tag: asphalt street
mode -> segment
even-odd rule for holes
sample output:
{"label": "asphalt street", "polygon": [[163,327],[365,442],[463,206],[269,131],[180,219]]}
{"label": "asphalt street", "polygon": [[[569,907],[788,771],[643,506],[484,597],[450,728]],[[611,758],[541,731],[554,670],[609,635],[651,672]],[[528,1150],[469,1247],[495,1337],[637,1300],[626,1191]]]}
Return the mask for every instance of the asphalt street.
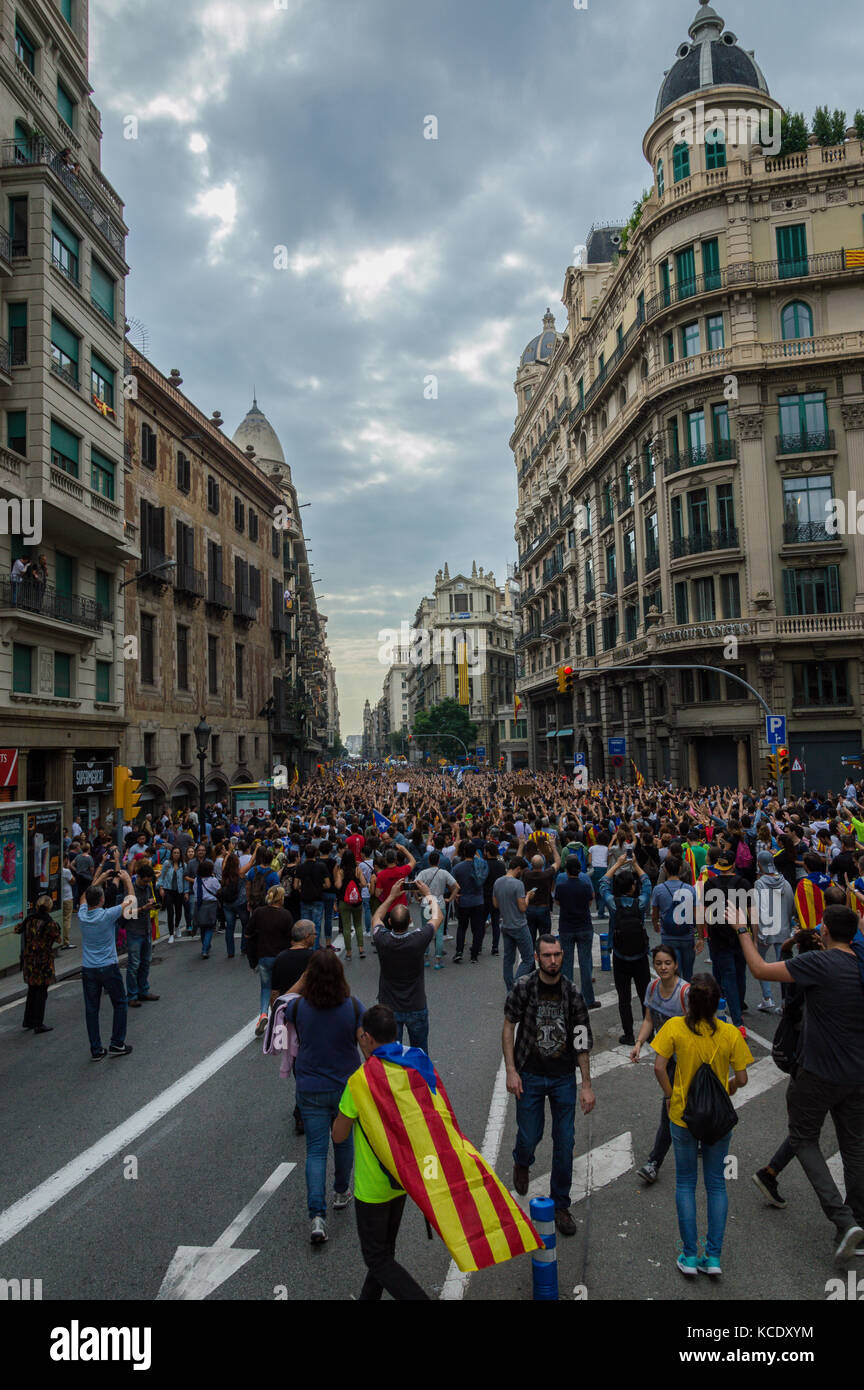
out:
{"label": "asphalt street", "polygon": [[[43,1300],[155,1300],[180,1247],[197,1248],[179,1261],[193,1270],[192,1296],[216,1299],[350,1299],[358,1294],[363,1274],[352,1209],[328,1216],[329,1243],[311,1248],[305,1198],[304,1141],[292,1133],[293,1080],[280,1080],[278,1058],[264,1056],[253,1034],[258,982],[241,957],[227,961],[222,936],[215,937],[212,958],[202,962],[196,941],[156,945],[151,984],[160,1001],[129,1013],[130,1057],[90,1061],[79,978],[67,979],[50,993],[46,1020],[55,1031],[37,1037],[21,1028],[23,1000],[0,1005],[0,1092],[3,1108],[0,1196],[0,1278],[42,1279]],[[650,1149],[661,1106],[649,1048],[635,1067],[617,1042],[620,1028],[610,975],[601,971],[598,957],[595,989],[605,1006],[592,1014],[596,1108],[588,1118],[577,1111],[573,1207],[577,1236],[558,1240],[560,1294],[592,1300],[822,1300],[833,1271],[831,1231],[800,1169],[794,1162],[781,1179],[787,1210],[767,1208],[750,1179],[785,1135],[785,1078],[773,1066],[766,1046],[752,1039],[751,1084],[743,1092],[731,1149],[730,1212],[721,1281],[685,1281],[676,1269],[677,1231],[671,1154],[655,1187],[645,1188],[634,1173]],[[504,995],[500,958],[490,957],[488,939],[481,961],[426,972],[431,1021],[430,1049],[465,1133],[492,1158],[502,1179],[511,1182],[516,1103],[502,1090],[500,1036]],[[420,1213],[409,1204],[400,1236],[399,1257],[433,1296],[474,1300],[531,1299],[530,1257],[458,1280],[439,1238],[429,1241]],[[377,997],[377,960],[371,953],[346,965],[355,995],[366,1005]],[[757,1011],[758,985],[750,981],[748,1024],[769,1043],[777,1019]],[[552,1162],[548,1130],[531,1174],[541,1192]],[[826,1156],[837,1152],[830,1123],[822,1137]],[[103,1003],[103,1043],[109,1038],[109,1005]]]}

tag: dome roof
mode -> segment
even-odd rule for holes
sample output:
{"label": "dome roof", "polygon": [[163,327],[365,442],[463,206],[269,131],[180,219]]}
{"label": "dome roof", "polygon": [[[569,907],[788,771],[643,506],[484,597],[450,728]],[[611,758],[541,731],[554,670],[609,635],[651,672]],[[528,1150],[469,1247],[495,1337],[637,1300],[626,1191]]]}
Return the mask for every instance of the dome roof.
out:
{"label": "dome roof", "polygon": [[253,399],[253,405],[237,429],[232,440],[243,452],[251,443],[258,463],[264,461],[285,464],[285,459],[278,436],[257,404],[257,399]]}
{"label": "dome roof", "polygon": [[555,331],[555,319],[548,307],[543,320],[543,332],[531,340],[523,352],[520,361],[520,366],[532,365],[536,363],[547,364],[551,359],[562,336]]}
{"label": "dome roof", "polygon": [[725,85],[749,87],[768,94],[767,83],[752,53],[739,48],[736,36],[729,31],[724,32],[725,22],[713,9],[707,0],[700,0],[700,9],[689,30],[691,42],[682,44],[677,51],[677,62],[665,73],[656,104],[655,117],[670,106],[679,103],[689,95],[703,94],[707,88]]}

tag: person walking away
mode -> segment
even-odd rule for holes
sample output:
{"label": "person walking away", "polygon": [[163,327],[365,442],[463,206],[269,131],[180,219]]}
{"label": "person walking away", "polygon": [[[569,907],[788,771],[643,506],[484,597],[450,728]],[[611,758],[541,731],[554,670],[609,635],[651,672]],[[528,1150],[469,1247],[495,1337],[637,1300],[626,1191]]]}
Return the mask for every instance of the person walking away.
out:
{"label": "person walking away", "polygon": [[136,915],[126,921],[127,948],[126,990],[128,1007],[140,1007],[142,1002],[156,1002],[160,997],[150,992],[149,973],[152,956],[152,939],[150,927],[150,917],[153,905],[156,901],[153,869],[151,864],[139,862],[139,866],[132,879],[137,905]]}
{"label": "person walking away", "polygon": [[332,936],[333,924],[333,919],[337,912],[338,897],[335,891],[335,876],[337,865],[337,860],[333,851],[333,847],[328,840],[321,844],[319,854],[326,868],[329,887],[325,887],[322,897],[322,928],[325,942],[329,942]]}
{"label": "person walking away", "polygon": [[553,1155],[549,1194],[555,1205],[555,1224],[561,1235],[573,1236],[577,1228],[570,1212],[577,1091],[575,1072],[578,1065],[583,1082],[579,1098],[583,1114],[589,1114],[596,1104],[590,1078],[590,1053],[593,1043],[587,1008],[581,995],[562,972],[563,952],[558,939],[545,933],[537,941],[536,970],[517,979],[506,1000],[502,1040],[508,1091],[516,1097],[517,1138],[513,1153],[513,1186],[518,1195],[527,1195],[536,1149],[543,1136],[545,1105],[548,1097],[552,1119]]}
{"label": "person walking away", "polygon": [[[642,1046],[648,1042],[654,1031],[658,1032],[671,1017],[684,1017],[686,996],[690,983],[681,978],[679,965],[674,947],[662,944],[653,949],[652,960],[657,976],[649,985],[644,1001],[648,1008],[630,1056],[632,1062],[639,1063]],[[672,1142],[668,1109],[664,1101],[661,1107],[659,1124],[648,1160],[637,1171],[637,1176],[649,1185],[655,1182]],[[676,1062],[674,1056],[668,1062],[667,1075],[670,1085],[674,1079]]]}
{"label": "person walking away", "polygon": [[[732,1124],[727,1132],[713,1142],[699,1141],[689,1130],[685,1117],[690,1087],[702,1065],[706,1064],[730,1097],[748,1082],[747,1068],[755,1060],[736,1026],[715,1018],[721,992],[714,976],[698,973],[690,983],[684,1017],[669,1018],[653,1041],[655,1074],[668,1104],[670,1124],[676,1168],[676,1202],[681,1248],[675,1265],[686,1277],[694,1277],[699,1273],[718,1278],[722,1272],[720,1261],[729,1206],[724,1164],[729,1150]],[[707,1234],[703,1256],[699,1257],[696,1200],[700,1148],[707,1196]],[[668,1078],[668,1060],[674,1056],[676,1063],[673,1081]],[[729,1078],[730,1066],[735,1078]]]}
{"label": "person walking away", "polygon": [[207,857],[206,847],[203,842],[187,851],[187,858],[184,873],[188,905],[191,916],[191,924],[190,935],[194,936],[199,930],[199,924],[197,918],[198,895],[196,887],[196,881],[200,874],[201,868]]}
{"label": "person walking away", "polygon": [[599,885],[608,868],[610,837],[608,831],[603,830],[597,837],[595,842],[589,846],[588,853],[592,879],[597,905],[597,918],[601,919],[607,917],[607,910],[603,900],[600,895]]}
{"label": "person walking away", "polygon": [[291,915],[284,907],[284,890],[278,884],[268,889],[264,906],[255,908],[250,917],[247,929],[247,958],[251,968],[257,968],[260,984],[260,999],[259,1016],[255,1030],[255,1037],[260,1036],[266,1028],[271,996],[273,964],[280,953],[288,949],[291,943],[291,931],[294,923]]}
{"label": "person walking away", "polygon": [[70,929],[73,910],[73,893],[74,877],[71,858],[68,854],[64,856],[63,867],[61,871],[62,891],[62,935],[61,950],[75,949],[70,940]]}
{"label": "person walking away", "polygon": [[452,872],[460,890],[456,901],[457,923],[456,950],[453,957],[453,964],[462,962],[466,935],[470,925],[471,931],[470,963],[477,963],[482,946],[485,924],[483,889],[478,879],[474,859],[475,850],[472,842],[467,839],[460,841],[458,848],[458,861],[454,866]]}
{"label": "person walking away", "polygon": [[506,873],[506,866],[499,852],[499,845],[491,840],[484,846],[484,855],[488,865],[486,878],[483,885],[485,919],[490,921],[492,937],[491,956],[499,955],[500,931],[500,911],[495,905],[493,897],[494,884]]}
{"label": "person walking away", "polygon": [[[599,881],[600,895],[609,913],[612,951],[613,977],[618,997],[619,1012],[623,1031],[618,1043],[631,1046],[635,1045],[631,996],[634,983],[641,1002],[644,998],[650,979],[648,958],[649,944],[643,918],[652,894],[651,881],[634,859],[622,854]],[[643,1018],[646,1010],[643,1002]]]}
{"label": "person walking away", "polygon": [[[757,946],[762,959],[767,960],[772,947],[777,961],[781,959],[782,946],[790,937],[794,929],[795,905],[794,893],[784,875],[778,870],[772,853],[766,850],[758,853],[757,858],[758,875],[754,885],[754,899],[756,912]],[[777,1011],[769,981],[760,981],[762,997],[758,1007],[760,1011],[772,1013]]]}
{"label": "person walking away", "polygon": [[361,959],[365,959],[363,928],[363,905],[362,892],[364,880],[352,850],[346,849],[334,871],[333,878],[340,927],[342,931],[347,960],[352,960],[352,928],[357,941],[359,955]]}
{"label": "person walking away", "polygon": [[503,941],[503,978],[508,995],[514,984],[513,969],[517,947],[520,955],[520,962],[516,978],[521,978],[534,970],[534,950],[526,914],[533,890],[527,892],[521,879],[527,864],[518,853],[508,857],[506,874],[498,879],[493,888],[493,902],[500,912]]}
{"label": "person walking away", "polygon": [[[433,849],[428,852],[428,867],[420,871],[416,877],[416,882],[427,886],[437,903],[441,913],[441,921],[435,931],[434,940],[435,969],[440,970],[443,966],[443,950],[444,928],[449,905],[457,899],[459,890],[457,881],[449,871],[440,866],[440,851]],[[430,964],[427,951],[426,966]]]}
{"label": "person walking away", "polygon": [[[311,920],[296,920],[291,930],[290,947],[281,951],[274,960],[271,976],[270,1008],[279,996],[292,992],[303,975],[315,949],[315,926]],[[305,1133],[301,1114],[295,1098],[293,1116],[296,1136],[301,1136]]]}
{"label": "person walking away", "polygon": [[312,843],[307,846],[305,858],[298,867],[295,882],[295,886],[300,894],[301,913],[304,919],[313,920],[316,928],[316,945],[320,944],[320,936],[323,917],[325,889],[329,889],[331,881],[328,876],[326,864],[319,859],[317,846]]}
{"label": "person walking away", "polygon": [[[378,1301],[385,1291],[396,1301],[428,1301],[428,1295],[395,1258],[397,1240],[407,1194],[383,1168],[368,1142],[362,1125],[354,1126],[359,1117],[359,1110],[351,1088],[353,1078],[349,1078],[339,1104],[339,1112],[331,1125],[334,1148],[354,1136],[354,1185],[355,1215],[362,1256],[367,1272],[358,1301]],[[398,1044],[398,1026],[393,1010],[379,1003],[364,1012],[359,1037],[360,1048],[365,1060],[379,1055],[384,1066],[408,1065],[420,1059],[411,1057],[412,1048],[403,1052],[404,1062],[394,1063],[391,1059],[393,1046]]]}
{"label": "person walking away", "polygon": [[[307,1205],[311,1224],[310,1242],[316,1246],[328,1241],[326,1225],[327,1206],[326,1191],[327,1159],[331,1130],[349,1077],[361,1063],[358,1049],[364,1005],[351,993],[341,960],[333,950],[316,950],[310,958],[302,982],[302,997],[289,1002],[285,1010],[285,1022],[294,1024],[300,1044],[294,1066],[297,1090],[297,1101],[305,1128]],[[350,1180],[353,1157],[353,1136],[334,1142],[334,1210],[345,1210],[350,1200]]]}
{"label": "person walking away", "polygon": [[75,876],[74,903],[76,910],[87,889],[93,881],[95,869],[94,861],[85,842],[82,842],[81,848],[74,858],[73,869]]}
{"label": "person walking away", "polygon": [[[782,963],[763,962],[747,927],[739,922],[737,929],[747,967],[756,979],[800,984],[805,990],[804,1020],[798,1070],[787,1091],[789,1141],[828,1219],[836,1230],[835,1262],[843,1266],[864,1242],[864,1002],[864,968],[852,944],[860,928],[857,913],[844,905],[825,906],[820,933],[824,950],[805,953]],[[820,1135],[829,1112],[834,1123],[843,1166],[846,1197],[841,1196],[820,1147]]]}
{"label": "person walking away", "polygon": [[218,896],[220,884],[214,873],[212,860],[206,858],[199,861],[198,871],[194,881],[195,920],[201,936],[201,959],[209,959],[213,936],[216,928],[218,909]]}
{"label": "person walking away", "polygon": [[680,876],[682,865],[680,860],[670,855],[665,862],[666,876],[663,882],[654,886],[651,897],[651,910],[654,929],[661,933],[661,944],[674,950],[678,963],[680,976],[688,982],[692,977],[695,961],[696,939],[696,888],[682,880]]}
{"label": "person walking away", "polygon": [[224,916],[225,926],[226,958],[232,960],[235,956],[235,930],[238,919],[241,925],[240,951],[245,954],[246,946],[246,925],[248,920],[247,905],[247,882],[241,874],[239,856],[231,850],[224,858],[220,883],[219,899]]}
{"label": "person walking away", "polygon": [[13,930],[23,938],[21,959],[23,980],[28,985],[22,1027],[40,1035],[53,1029],[43,1023],[48,991],[55,978],[53,944],[61,939],[61,931],[51,916],[52,900],[48,894],[37,898],[34,908]]}
{"label": "person walking away", "polygon": [[578,857],[572,853],[567,860],[564,882],[556,883],[555,898],[559,905],[559,937],[563,952],[563,973],[569,980],[574,981],[574,956],[578,952],[581,994],[588,1008],[594,1009],[602,1007],[595,998],[593,987],[593,951],[594,929],[591,913],[594,892],[590,878],[581,869]]}
{"label": "person walking away", "polygon": [[[110,860],[95,876],[86,894],[84,905],[79,905],[78,920],[82,935],[82,983],[85,1007],[85,1017],[92,1059],[98,1061],[109,1055],[113,1057],[130,1055],[133,1048],[125,1042],[128,1012],[126,996],[117,958],[115,930],[123,910],[123,903],[106,908],[103,885],[109,878],[116,877],[129,897],[134,897],[131,878],[120,866],[119,851],[115,851]],[[108,1049],[102,1048],[99,1024],[99,1010],[103,989],[113,1004],[113,1020],[111,1040]]]}
{"label": "person walking away", "polygon": [[373,940],[377,949],[379,962],[378,1002],[386,1005],[393,1010],[398,1027],[397,1041],[401,1043],[406,1027],[410,1046],[428,1050],[429,1015],[425,993],[424,960],[426,950],[443,920],[439,904],[428,886],[418,880],[416,890],[424,901],[431,903],[431,918],[417,927],[412,922],[409,907],[396,904],[401,892],[401,883],[393,883],[388,898],[379,907],[373,917]]}
{"label": "person walking away", "polygon": [[526,890],[534,890],[526,911],[527,923],[534,943],[541,933],[551,933],[551,913],[552,895],[561,864],[560,855],[556,847],[547,840],[552,861],[549,865],[542,854],[534,854],[530,862],[530,869],[525,872],[523,879]]}
{"label": "person walking away", "polygon": [[751,889],[746,879],[736,873],[731,855],[725,850],[719,852],[712,847],[707,861],[710,868],[714,856],[715,873],[702,882],[697,890],[697,922],[701,902],[704,925],[703,929],[709,945],[712,971],[726,1000],[732,1022],[739,1028],[743,1027],[743,1013],[747,1008],[745,999],[746,981],[746,968],[734,927],[729,924],[728,915],[736,910],[736,905],[747,901]]}

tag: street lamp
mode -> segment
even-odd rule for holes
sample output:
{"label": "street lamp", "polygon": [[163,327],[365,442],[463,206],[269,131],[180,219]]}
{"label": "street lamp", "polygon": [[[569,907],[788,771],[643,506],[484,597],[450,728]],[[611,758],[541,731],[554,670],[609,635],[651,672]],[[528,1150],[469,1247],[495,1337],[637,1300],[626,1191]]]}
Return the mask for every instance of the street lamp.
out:
{"label": "street lamp", "polygon": [[142,579],[155,576],[169,569],[176,567],[177,560],[168,559],[149,569],[142,572],[138,572],[131,578],[122,582],[118,588],[122,590],[130,584],[137,582]]}
{"label": "street lamp", "polygon": [[199,841],[204,839],[206,825],[205,804],[205,765],[212,729],[207,723],[203,713],[200,720],[194,731],[194,735],[198,752],[199,766]]}

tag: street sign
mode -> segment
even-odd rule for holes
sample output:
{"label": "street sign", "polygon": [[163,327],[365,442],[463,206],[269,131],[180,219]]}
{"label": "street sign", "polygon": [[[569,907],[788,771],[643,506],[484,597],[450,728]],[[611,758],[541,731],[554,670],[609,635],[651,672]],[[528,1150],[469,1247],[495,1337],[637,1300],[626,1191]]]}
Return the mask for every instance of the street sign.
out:
{"label": "street sign", "polygon": [[586,761],[586,756],[584,752],[577,752],[574,756],[574,762],[575,766],[584,766]]}
{"label": "street sign", "polygon": [[[623,758],[626,753],[626,739],[622,737],[608,739],[608,755],[613,758],[618,757]],[[617,767],[621,763],[615,763]]]}
{"label": "street sign", "polygon": [[769,745],[785,745],[787,741],[786,732],[786,716],[770,715],[766,717],[766,740]]}
{"label": "street sign", "polygon": [[[613,767],[621,767],[624,763],[624,757],[619,754],[611,755],[610,762]],[[610,742],[623,742],[623,740],[610,740]]]}
{"label": "street sign", "polygon": [[18,780],[18,748],[0,749],[0,787],[16,787]]}
{"label": "street sign", "polygon": [[477,745],[476,750],[476,756],[479,760],[485,758],[486,754],[486,750],[485,746]]}
{"label": "street sign", "polygon": [[80,795],[111,791],[113,787],[114,764],[110,761],[98,761],[90,759],[86,761],[73,762],[73,794]]}
{"label": "street sign", "polygon": [[802,773],[806,771],[806,766],[797,757],[792,764],[791,772],[795,772]]}

